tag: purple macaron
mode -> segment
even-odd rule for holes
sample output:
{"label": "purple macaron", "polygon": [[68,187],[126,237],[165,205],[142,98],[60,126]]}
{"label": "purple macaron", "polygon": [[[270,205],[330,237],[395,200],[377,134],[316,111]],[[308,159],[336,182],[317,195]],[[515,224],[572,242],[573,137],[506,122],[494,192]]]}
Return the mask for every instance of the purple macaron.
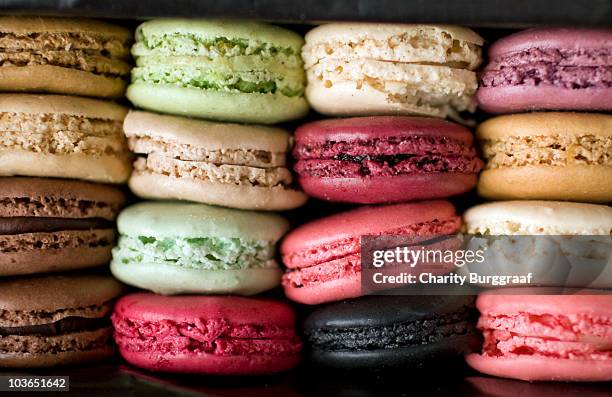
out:
{"label": "purple macaron", "polygon": [[477,96],[480,108],[491,113],[509,113],[533,110],[577,110],[608,111],[612,110],[612,29],[560,28],[536,28],[519,32],[495,42],[489,50],[489,63],[480,74],[480,86]]}

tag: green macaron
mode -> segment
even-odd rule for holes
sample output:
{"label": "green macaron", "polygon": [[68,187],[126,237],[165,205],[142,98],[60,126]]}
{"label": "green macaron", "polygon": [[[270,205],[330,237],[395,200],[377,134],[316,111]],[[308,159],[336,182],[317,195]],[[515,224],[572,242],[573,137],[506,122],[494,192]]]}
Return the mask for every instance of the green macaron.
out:
{"label": "green macaron", "polygon": [[275,244],[289,228],[285,218],[275,214],[236,210],[192,203],[166,202],[142,202],[129,207],[120,213],[117,222],[120,235],[118,245],[113,251],[111,270],[114,276],[124,283],[163,294],[228,294],[251,295],[276,287],[280,282],[281,272],[275,260]]}
{"label": "green macaron", "polygon": [[136,42],[132,49],[137,64],[132,73],[132,83],[127,90],[127,97],[136,106],[158,112],[228,121],[269,124],[287,121],[303,117],[309,110],[304,96],[305,74],[300,54],[304,39],[296,33],[279,27],[256,22],[188,19],[162,19],[143,23],[136,29]]}

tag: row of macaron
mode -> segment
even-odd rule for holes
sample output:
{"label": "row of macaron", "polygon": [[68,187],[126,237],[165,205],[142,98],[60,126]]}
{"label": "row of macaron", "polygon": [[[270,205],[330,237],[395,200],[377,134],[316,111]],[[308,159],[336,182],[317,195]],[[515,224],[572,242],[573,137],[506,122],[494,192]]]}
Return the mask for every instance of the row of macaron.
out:
{"label": "row of macaron", "polygon": [[[258,297],[184,295],[166,296],[143,292],[125,294],[125,288],[113,278],[106,276],[66,274],[0,279],[0,292],[3,315],[0,325],[0,368],[31,368],[90,363],[111,357],[117,348],[124,359],[132,365],[156,372],[208,375],[266,375],[286,371],[305,361],[315,369],[350,374],[360,371],[382,374],[414,370],[460,370],[465,363],[486,374],[525,380],[588,381],[608,381],[612,378],[611,337],[612,295],[592,292],[553,296],[547,289],[499,289],[480,294],[474,303],[474,297],[463,295],[378,295],[372,295],[317,307],[299,321],[294,308],[278,299]],[[474,305],[481,314],[477,321]]]}
{"label": "row of macaron", "polygon": [[[149,21],[138,26],[134,36],[130,30],[104,22],[73,18],[4,17],[0,21],[5,38],[0,47],[4,55],[0,90],[41,92],[115,99],[124,96],[127,77],[132,74],[126,97],[136,106],[153,111],[207,119],[262,124],[273,124],[301,118],[308,112],[309,104],[319,113],[336,116],[355,116],[381,114],[406,114],[458,118],[460,112],[476,110],[476,99],[485,112],[512,113],[533,110],[611,110],[609,61],[612,30],[579,28],[537,28],[516,33],[494,42],[489,51],[489,61],[478,77],[476,72],[482,61],[481,50],[484,40],[472,30],[456,26],[360,23],[333,23],[314,28],[303,38],[295,32],[279,27],[251,21],[228,21],[193,19],[164,19]],[[135,68],[130,66],[130,52],[135,60]]]}

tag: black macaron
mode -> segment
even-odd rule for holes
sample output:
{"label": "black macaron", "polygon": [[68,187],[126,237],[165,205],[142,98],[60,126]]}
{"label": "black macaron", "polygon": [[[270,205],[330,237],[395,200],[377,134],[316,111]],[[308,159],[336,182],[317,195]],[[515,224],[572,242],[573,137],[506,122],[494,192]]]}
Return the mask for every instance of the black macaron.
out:
{"label": "black macaron", "polygon": [[434,362],[461,356],[479,349],[481,342],[480,337],[474,326],[476,316],[473,305],[474,296],[368,296],[327,305],[316,309],[308,315],[304,323],[304,332],[310,358],[314,364],[329,367],[349,369],[386,369],[410,367],[418,368]]}

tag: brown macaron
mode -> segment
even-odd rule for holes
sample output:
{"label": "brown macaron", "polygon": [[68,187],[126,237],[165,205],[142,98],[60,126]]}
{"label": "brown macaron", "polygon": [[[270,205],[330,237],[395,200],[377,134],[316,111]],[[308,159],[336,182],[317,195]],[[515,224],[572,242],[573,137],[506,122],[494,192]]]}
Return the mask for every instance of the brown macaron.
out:
{"label": "brown macaron", "polygon": [[133,35],[128,29],[99,21],[84,19],[65,18],[0,16],[0,91],[18,91],[52,93],[107,98],[118,98],[124,95],[127,78],[130,72],[129,50]]}
{"label": "brown macaron", "polygon": [[604,114],[574,113],[566,112],[541,112],[500,116],[487,120],[478,127],[476,137],[480,142],[486,163],[486,167],[479,177],[478,186],[478,193],[487,199],[502,200],[530,199],[537,200],[556,200],[586,202],[612,202],[612,116]]}
{"label": "brown macaron", "polygon": [[0,270],[0,276],[28,274],[61,271],[103,265],[111,260],[111,250],[116,240],[115,217],[125,201],[124,193],[112,186],[62,179],[30,178],[9,177],[0,179]]}
{"label": "brown macaron", "polygon": [[0,368],[26,368],[59,366],[100,360],[111,356],[114,351],[112,343],[112,328],[109,318],[113,308],[114,301],[122,292],[122,285],[111,277],[86,275],[44,276],[24,278],[8,278],[0,281],[0,357]]}

